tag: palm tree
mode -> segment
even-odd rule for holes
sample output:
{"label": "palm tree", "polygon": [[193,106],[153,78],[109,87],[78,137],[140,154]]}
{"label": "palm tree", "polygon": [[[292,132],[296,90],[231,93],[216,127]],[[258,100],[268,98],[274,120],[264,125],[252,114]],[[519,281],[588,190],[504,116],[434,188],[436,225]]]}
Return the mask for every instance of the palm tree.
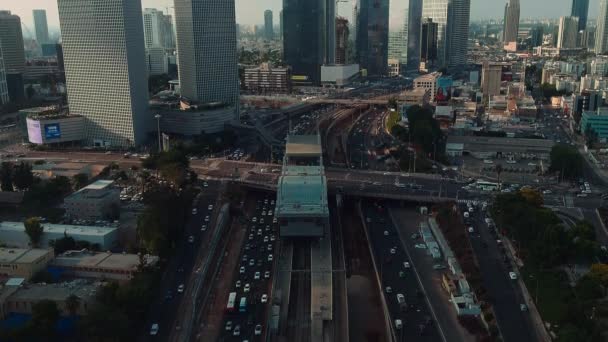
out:
{"label": "palm tree", "polygon": [[500,191],[501,187],[501,179],[500,177],[503,170],[503,168],[502,164],[497,164],[495,170],[497,175],[498,183],[498,188]]}
{"label": "palm tree", "polygon": [[80,307],[80,298],[73,294],[66,298],[65,303],[66,308],[70,315],[75,316],[78,311]]}

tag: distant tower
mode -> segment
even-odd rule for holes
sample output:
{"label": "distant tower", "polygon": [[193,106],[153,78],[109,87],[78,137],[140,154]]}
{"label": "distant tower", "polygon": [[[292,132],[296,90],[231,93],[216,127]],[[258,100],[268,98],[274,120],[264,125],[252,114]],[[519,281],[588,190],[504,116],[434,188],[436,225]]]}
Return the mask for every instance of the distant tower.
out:
{"label": "distant tower", "polygon": [[165,19],[163,13],[153,8],[146,8],[143,12],[144,35],[145,39],[145,48],[160,47],[164,47],[165,32],[164,31]]}
{"label": "distant tower", "polygon": [[336,64],[346,64],[347,60],[347,54],[349,34],[349,23],[347,19],[339,16],[336,20]]}
{"label": "distant tower", "polygon": [[20,17],[16,15],[12,15],[10,11],[0,11],[0,46],[3,52],[5,68],[7,73],[17,72],[22,73],[25,69],[25,62],[24,45]]}
{"label": "distant tower", "polygon": [[126,146],[139,145],[145,141],[148,129],[153,123],[154,118],[148,115],[148,99],[141,1],[137,0],[58,0],[58,4],[69,106],[71,113],[86,117],[85,134],[87,143],[98,146]]}
{"label": "distant tower", "polygon": [[578,31],[585,30],[587,27],[587,22],[589,6],[589,0],[572,0],[571,16],[579,18],[578,27]]}
{"label": "distant tower", "polygon": [[266,10],[264,13],[264,24],[265,22],[264,30],[264,34],[266,39],[268,40],[272,40],[274,36],[273,25],[273,12],[270,10]]}
{"label": "distant tower", "polygon": [[576,48],[577,44],[578,30],[578,17],[560,17],[559,26],[557,48]]}
{"label": "distant tower", "polygon": [[358,61],[362,68],[367,69],[368,75],[386,75],[388,71],[389,22],[389,0],[358,0],[357,5],[358,10],[357,25],[357,36],[356,41]]}
{"label": "distant tower", "polygon": [[608,51],[608,0],[600,0],[599,11],[597,22],[597,26],[595,36],[595,52],[598,54],[602,54]]}
{"label": "distant tower", "polygon": [[421,48],[420,55],[421,63],[425,63],[425,70],[435,65],[437,58],[437,46],[438,24],[433,22],[431,18],[427,18],[422,24],[421,31]]}
{"label": "distant tower", "polygon": [[505,45],[511,42],[517,42],[518,33],[519,29],[520,9],[520,5],[519,0],[509,0],[505,7],[505,12],[503,32],[503,41]]}
{"label": "distant tower", "polygon": [[40,46],[49,42],[48,29],[47,19],[46,15],[46,11],[42,9],[34,9],[33,12],[34,23],[35,29],[36,39],[39,46]]}
{"label": "distant tower", "polygon": [[466,64],[467,59],[468,45],[468,35],[470,16],[470,0],[424,0],[423,5],[423,18],[432,18],[433,22],[438,23],[438,64],[442,66],[448,66],[452,67]]}

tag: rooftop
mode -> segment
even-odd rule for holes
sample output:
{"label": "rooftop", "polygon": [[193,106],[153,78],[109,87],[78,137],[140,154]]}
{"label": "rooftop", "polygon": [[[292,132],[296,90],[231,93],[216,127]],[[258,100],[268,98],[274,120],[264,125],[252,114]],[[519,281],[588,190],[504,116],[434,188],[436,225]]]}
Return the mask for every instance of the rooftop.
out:
{"label": "rooftop", "polygon": [[83,188],[84,189],[94,190],[98,190],[106,188],[115,182],[112,180],[98,180],[93,183]]}
{"label": "rooftop", "polygon": [[[69,235],[75,235],[104,236],[115,231],[117,228],[98,226],[84,226],[60,224],[55,224],[43,223],[44,231],[46,233],[64,234],[64,232]],[[0,232],[5,231],[24,232],[25,228],[23,222],[0,222]]]}
{"label": "rooftop", "polygon": [[[129,270],[135,271],[139,265],[139,256],[135,254],[117,254],[105,252],[96,253],[84,250],[82,251],[68,251],[56,257],[52,264],[55,266],[64,267],[93,267],[116,270],[114,269]],[[154,256],[147,257],[147,264],[152,264],[158,262],[158,257]]]}
{"label": "rooftop", "polygon": [[511,138],[494,137],[463,136],[449,136],[447,143],[452,144],[464,144],[466,149],[473,149],[473,150],[494,148],[499,146],[501,150],[507,150],[518,147],[521,148],[529,148],[550,151],[555,144],[553,140],[537,139]]}
{"label": "rooftop", "polygon": [[69,282],[54,284],[48,284],[44,285],[38,284],[33,284],[21,287],[21,288],[9,297],[11,301],[34,302],[47,299],[54,301],[62,301],[73,294],[86,301],[93,298],[102,283],[100,282],[93,282],[80,279]]}
{"label": "rooftop", "polygon": [[0,248],[0,263],[15,263],[26,264],[34,262],[40,258],[52,252],[52,250],[42,249],[30,249],[8,248]]}
{"label": "rooftop", "polygon": [[320,137],[317,135],[288,135],[286,147],[286,156],[320,156],[322,153],[322,149],[320,141]]}
{"label": "rooftop", "polygon": [[280,177],[277,204],[277,216],[281,217],[298,216],[302,216],[325,217],[329,215],[328,211],[327,194],[327,184],[325,176],[319,174],[315,175],[284,175]]}

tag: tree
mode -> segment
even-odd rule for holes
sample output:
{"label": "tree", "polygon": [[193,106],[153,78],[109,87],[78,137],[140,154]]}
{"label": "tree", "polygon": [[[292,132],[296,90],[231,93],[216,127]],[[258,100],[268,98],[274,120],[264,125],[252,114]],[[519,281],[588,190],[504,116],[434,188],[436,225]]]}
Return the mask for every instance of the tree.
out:
{"label": "tree", "polygon": [[391,97],[388,101],[388,108],[390,109],[397,110],[398,106],[398,102],[396,98],[395,97]]}
{"label": "tree", "polygon": [[88,183],[89,179],[87,174],[79,173],[72,177],[72,182],[73,186],[75,189],[79,189],[85,187]]}
{"label": "tree", "polygon": [[607,287],[608,287],[608,264],[599,263],[597,264],[592,264],[588,276],[598,281],[602,286]]}
{"label": "tree", "polygon": [[577,178],[581,175],[583,167],[583,161],[582,157],[576,149],[569,146],[560,144],[553,147],[550,153],[550,158],[551,162],[550,171],[559,172],[561,179],[568,179],[572,180]]}
{"label": "tree", "polygon": [[41,336],[53,336],[55,333],[55,326],[60,316],[60,312],[55,302],[50,300],[42,300],[32,305],[32,323],[35,328],[40,332],[37,333]]}
{"label": "tree", "polygon": [[588,148],[593,148],[594,145],[598,142],[599,138],[597,132],[589,126],[587,126],[584,131],[584,135],[586,140],[586,144]]}
{"label": "tree", "polygon": [[17,189],[22,190],[29,189],[32,185],[34,181],[34,178],[31,165],[27,163],[22,162],[15,167],[13,179],[14,184]]}
{"label": "tree", "polygon": [[29,218],[24,221],[25,230],[26,234],[29,236],[31,245],[37,247],[41,239],[43,232],[43,227],[41,224],[39,219],[34,217]]}
{"label": "tree", "polygon": [[71,294],[71,295],[67,297],[65,301],[65,305],[67,310],[72,316],[76,315],[80,307],[80,298],[74,294]]}
{"label": "tree", "polygon": [[52,245],[54,249],[55,255],[58,255],[65,252],[65,251],[72,250],[76,249],[76,241],[71,237],[64,233],[64,237],[56,240],[52,241]]}
{"label": "tree", "polygon": [[519,194],[524,197],[527,202],[537,208],[543,207],[544,201],[542,194],[538,191],[531,188],[524,188],[519,191]]}
{"label": "tree", "polygon": [[1,166],[0,167],[0,186],[3,192],[4,191],[14,191],[13,186],[13,166],[11,163],[7,162],[2,162]]}

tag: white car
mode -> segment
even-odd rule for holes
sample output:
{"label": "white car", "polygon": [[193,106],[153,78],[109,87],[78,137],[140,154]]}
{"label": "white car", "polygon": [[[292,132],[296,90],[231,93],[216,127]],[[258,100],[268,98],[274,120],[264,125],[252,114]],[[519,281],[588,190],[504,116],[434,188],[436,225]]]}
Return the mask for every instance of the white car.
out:
{"label": "white car", "polygon": [[192,214],[195,215],[197,214],[197,208],[193,208],[192,210]]}
{"label": "white car", "polygon": [[389,233],[386,229],[384,232],[384,236],[388,236],[389,234]]}
{"label": "white car", "polygon": [[246,293],[250,291],[250,284],[248,283],[246,283],[244,287],[243,291]]}
{"label": "white car", "polygon": [[269,262],[273,261],[273,255],[271,254],[269,254],[267,259]]}
{"label": "white car", "polygon": [[391,248],[390,250],[390,254],[396,254],[396,249],[395,248]]}
{"label": "white car", "polygon": [[266,216],[266,211],[262,211],[261,215],[264,216]]}
{"label": "white car", "polygon": [[514,272],[509,272],[509,277],[513,280],[517,280],[517,278],[518,278],[516,273]]}
{"label": "white car", "polygon": [[204,220],[205,222],[209,222],[209,216],[205,216]]}
{"label": "white car", "polygon": [[156,336],[158,334],[159,330],[159,326],[157,323],[153,323],[150,330],[150,335],[152,336]]}
{"label": "white car", "polygon": [[257,217],[253,217],[252,220],[253,223],[256,223],[257,221]]}
{"label": "white car", "polygon": [[411,266],[409,262],[403,262],[403,264],[404,268],[409,269]]}
{"label": "white car", "polygon": [[468,230],[469,233],[474,233],[474,228],[473,227],[469,227]]}
{"label": "white car", "polygon": [[201,231],[206,231],[207,227],[206,223],[205,225],[204,223],[201,227]]}
{"label": "white car", "polygon": [[188,237],[188,241],[189,243],[193,243],[194,242],[194,238],[192,235]]}
{"label": "white car", "polygon": [[254,334],[257,335],[261,335],[262,331],[262,328],[260,324],[259,324],[255,326]]}
{"label": "white car", "polygon": [[276,224],[278,221],[276,217],[274,217],[273,220],[273,224]]}
{"label": "white car", "polygon": [[208,204],[208,209],[209,211],[213,210],[213,206],[211,203],[209,206]]}
{"label": "white car", "polygon": [[240,288],[241,286],[241,281],[239,280],[238,279],[235,285],[236,288]]}
{"label": "white car", "polygon": [[177,292],[179,293],[183,293],[185,288],[184,284],[180,284],[178,287]]}
{"label": "white car", "polygon": [[240,267],[240,272],[238,272],[242,274],[245,273],[245,267],[243,266]]}
{"label": "white car", "polygon": [[275,236],[273,235],[270,236],[270,241],[275,241]]}
{"label": "white car", "polygon": [[228,331],[232,330],[232,321],[227,321],[225,326],[225,330]]}
{"label": "white car", "polygon": [[392,287],[388,286],[385,288],[386,293],[388,294],[392,293]]}
{"label": "white car", "polygon": [[268,297],[267,294],[263,294],[261,298],[261,303],[266,303],[268,301]]}
{"label": "white car", "polygon": [[254,280],[259,280],[260,278],[260,272],[255,272],[254,276]]}
{"label": "white car", "polygon": [[240,325],[236,325],[233,331],[233,336],[240,336]]}
{"label": "white car", "polygon": [[264,275],[264,279],[265,277],[266,279],[270,278],[270,273],[269,271],[265,271]]}

